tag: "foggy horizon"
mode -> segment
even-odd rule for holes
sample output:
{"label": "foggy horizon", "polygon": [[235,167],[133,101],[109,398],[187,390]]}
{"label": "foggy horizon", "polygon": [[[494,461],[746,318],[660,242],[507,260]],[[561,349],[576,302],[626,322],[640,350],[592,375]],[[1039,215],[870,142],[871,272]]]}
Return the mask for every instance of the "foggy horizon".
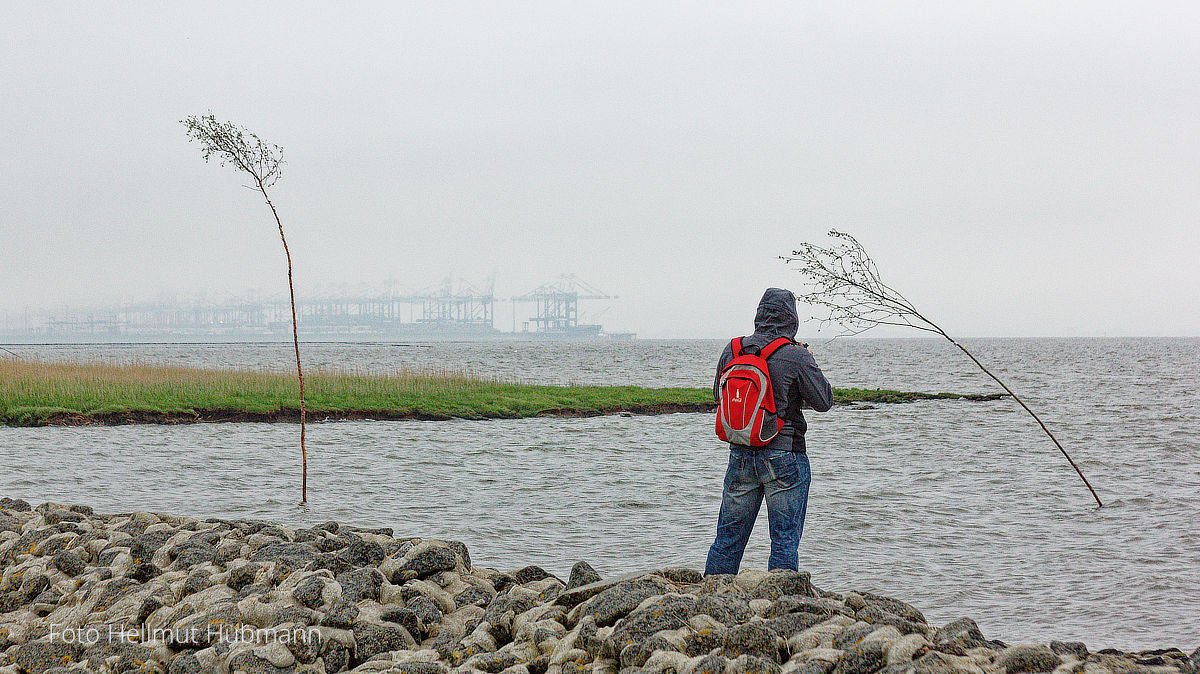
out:
{"label": "foggy horizon", "polygon": [[[239,293],[213,293],[202,289],[137,298],[128,296],[88,304],[67,302],[47,307],[29,307],[17,312],[0,311],[0,343],[5,343],[3,335],[17,331],[25,323],[38,326],[40,319],[53,318],[62,319],[65,315],[112,312],[139,306],[158,305],[164,308],[185,309],[251,302],[288,304],[288,291],[285,282],[281,289],[252,288]],[[638,339],[724,339],[752,332],[755,306],[751,306],[730,334],[699,334],[689,335],[643,334],[621,328],[605,319],[621,304],[622,296],[614,295],[612,300],[580,300],[579,324],[602,324],[604,334],[632,333]],[[942,336],[918,330],[883,325],[860,333],[852,333],[834,324],[825,324],[805,311],[806,305],[798,304],[801,320],[798,337],[818,339],[813,345],[832,339],[925,339],[944,340]],[[338,284],[334,283],[307,288],[297,287],[297,302],[375,297],[420,295],[440,292],[439,288],[409,288],[385,283]],[[534,312],[531,301],[515,302],[516,296],[535,290],[529,287],[521,293],[508,293],[497,279],[492,326],[503,336],[514,335],[518,337],[531,331],[529,322]],[[1144,334],[1033,334],[1023,335],[950,333],[956,337],[967,339],[1077,338],[1188,338],[1196,335]],[[391,341],[406,338],[401,335],[350,336],[352,341]],[[305,335],[305,321],[301,320],[301,342],[344,341],[321,335]],[[291,338],[281,333],[278,340],[285,342]],[[455,282],[471,280],[455,278]],[[138,336],[135,330],[128,336]],[[480,283],[475,288],[485,287]]]}
{"label": "foggy horizon", "polygon": [[[608,330],[650,338],[726,338],[747,332],[764,287],[799,288],[803,278],[778,259],[805,241],[826,245],[831,227],[856,235],[878,264],[882,277],[955,337],[1200,336],[1200,267],[1200,115],[1200,8],[1190,3],[1105,2],[1077,6],[1024,2],[984,5],[937,2],[908,7],[889,4],[697,6],[665,2],[566,6],[534,2],[370,3],[348,7],[310,2],[184,5],[6,3],[0,8],[1,112],[0,320],[39,310],[82,309],[162,298],[286,294],[286,264],[271,213],[234,169],[204,162],[179,120],[209,111],[283,147],[286,165],[272,193],[292,251],[298,298],[322,287],[361,285],[421,290],[452,276],[478,286],[495,275],[497,298],[509,298],[570,273],[619,300],[580,305]],[[800,334],[830,338],[840,330],[805,321]],[[506,303],[497,303],[493,324],[504,332],[513,327]],[[921,332],[880,328],[863,337],[925,337]]]}

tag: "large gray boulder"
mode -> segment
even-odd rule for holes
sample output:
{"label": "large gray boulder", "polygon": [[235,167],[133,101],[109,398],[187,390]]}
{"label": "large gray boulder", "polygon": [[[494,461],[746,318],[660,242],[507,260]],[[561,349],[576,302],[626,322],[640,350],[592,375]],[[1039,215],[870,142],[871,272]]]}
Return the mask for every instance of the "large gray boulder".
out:
{"label": "large gray boulder", "polygon": [[880,640],[869,640],[858,643],[845,651],[834,669],[834,674],[871,674],[883,668],[887,661],[884,645]]}
{"label": "large gray boulder", "polygon": [[573,565],[568,581],[566,585],[566,590],[570,590],[589,584],[600,582],[602,578],[591,565],[584,561],[579,561]]}
{"label": "large gray boulder", "polygon": [[[631,645],[639,644],[653,635],[664,630],[675,630],[685,625],[694,612],[695,598],[684,595],[664,595],[630,613],[627,618],[620,622],[610,636],[605,646],[606,656],[617,660],[624,649]],[[600,621],[596,619],[596,624],[600,626]]]}
{"label": "large gray boulder", "polygon": [[16,646],[15,650],[11,653],[13,661],[24,671],[30,674],[42,674],[52,667],[68,665],[79,661],[84,649],[81,645],[53,642],[32,641]]}
{"label": "large gray boulder", "polygon": [[775,600],[788,595],[810,597],[814,598],[818,596],[817,592],[812,584],[809,572],[778,569],[772,571],[751,590],[751,597]]}
{"label": "large gray boulder", "polygon": [[1024,672],[1051,672],[1062,663],[1062,658],[1045,646],[1037,645],[1022,645],[1010,647],[1001,652],[995,664],[1008,674],[1016,674]]}
{"label": "large gray boulder", "polygon": [[964,617],[954,621],[935,631],[931,643],[934,649],[953,655],[965,655],[968,650],[989,644],[980,631],[978,626],[972,619]]}
{"label": "large gray boulder", "polygon": [[604,590],[584,603],[580,610],[580,617],[591,615],[599,627],[611,625],[637,607],[641,602],[650,597],[675,591],[675,586],[665,579],[654,575],[624,581]]}

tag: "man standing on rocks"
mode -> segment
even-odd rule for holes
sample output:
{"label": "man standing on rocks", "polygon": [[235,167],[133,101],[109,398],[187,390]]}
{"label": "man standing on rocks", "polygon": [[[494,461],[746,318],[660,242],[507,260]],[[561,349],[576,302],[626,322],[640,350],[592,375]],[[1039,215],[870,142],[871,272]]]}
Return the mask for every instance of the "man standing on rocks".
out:
{"label": "man standing on rocks", "polygon": [[[771,549],[768,568],[797,570],[797,551],[806,512],[810,479],[810,468],[804,438],[807,425],[801,410],[806,403],[817,411],[827,411],[832,405],[832,388],[807,348],[794,342],[799,324],[793,292],[777,288],[767,288],[759,304],[754,323],[754,333],[742,339],[743,349],[752,353],[783,336],[792,341],[777,349],[767,360],[776,409],[784,423],[779,433],[764,447],[731,444],[715,540],[708,553],[705,574],[736,574],[762,502],[767,504]],[[733,358],[732,344],[727,344],[719,360],[713,398],[719,399],[720,373]]]}

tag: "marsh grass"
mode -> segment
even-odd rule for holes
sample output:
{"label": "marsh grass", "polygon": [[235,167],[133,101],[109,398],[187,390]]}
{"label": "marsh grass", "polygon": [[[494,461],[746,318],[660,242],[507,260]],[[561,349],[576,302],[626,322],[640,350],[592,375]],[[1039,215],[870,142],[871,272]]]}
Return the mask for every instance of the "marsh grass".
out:
{"label": "marsh grass", "polygon": [[[292,374],[268,370],[209,370],[144,363],[59,363],[20,359],[0,359],[0,421],[21,425],[42,423],[55,416],[139,413],[199,415],[210,410],[264,414],[300,409],[298,382]],[[382,372],[356,370],[317,370],[310,375],[306,394],[308,411],[317,414],[379,413],[394,416],[493,418],[523,417],[552,412],[590,414],[661,405],[698,405],[709,403],[710,393],[703,389],[576,386],[541,386],[459,372],[398,370]]]}

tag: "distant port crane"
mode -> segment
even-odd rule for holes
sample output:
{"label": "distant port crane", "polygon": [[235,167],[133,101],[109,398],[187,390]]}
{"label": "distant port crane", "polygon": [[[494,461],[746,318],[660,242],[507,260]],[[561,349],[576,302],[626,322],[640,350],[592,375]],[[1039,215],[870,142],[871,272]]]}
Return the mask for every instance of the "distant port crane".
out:
{"label": "distant port crane", "polygon": [[[511,298],[514,303],[535,304],[535,313],[524,324],[524,331],[548,335],[577,336],[600,333],[601,325],[580,325],[579,320],[579,300],[604,300],[617,299],[617,296],[609,295],[580,279],[573,274],[561,275],[558,280],[544,284],[525,294]],[[517,312],[514,305],[514,333]]]}
{"label": "distant port crane", "polygon": [[[494,327],[494,276],[481,288],[448,277],[437,287],[404,294],[397,294],[391,284],[381,293],[340,291],[324,297],[318,296],[299,299],[296,304],[300,332],[308,336],[337,336],[486,337],[499,334]],[[65,311],[49,317],[40,326],[27,323],[15,337],[48,340],[80,338],[101,339],[241,338],[269,339],[290,331],[290,310],[287,300],[275,299],[199,302],[184,306],[169,302],[133,304],[114,308]]]}
{"label": "distant port crane", "polygon": [[[352,288],[345,284],[316,289],[296,299],[296,309],[300,333],[309,338],[342,338],[483,339],[498,338],[503,334],[495,326],[494,303],[505,301],[494,296],[494,275],[478,286],[450,277],[433,287],[413,292],[397,292],[393,279],[374,292],[366,287]],[[291,310],[287,300],[258,298],[233,300],[142,303],[98,309],[68,310],[46,316],[44,321],[32,321],[27,315],[15,331],[6,317],[0,336],[21,341],[97,340],[101,341],[195,339],[274,339],[290,331]],[[617,299],[569,273],[513,298],[513,332],[539,338],[578,338],[601,337],[632,338],[632,333],[605,334],[597,323],[580,324],[579,302]],[[533,304],[533,315],[523,322],[523,332],[517,332],[518,317]]]}
{"label": "distant port crane", "polygon": [[439,287],[410,294],[396,295],[391,287],[382,295],[347,296],[304,300],[298,302],[302,328],[321,330],[364,330],[383,333],[400,330],[406,325],[421,325],[431,328],[493,330],[494,278],[489,278],[485,288],[479,289],[461,280],[456,285],[453,277],[447,277]]}

